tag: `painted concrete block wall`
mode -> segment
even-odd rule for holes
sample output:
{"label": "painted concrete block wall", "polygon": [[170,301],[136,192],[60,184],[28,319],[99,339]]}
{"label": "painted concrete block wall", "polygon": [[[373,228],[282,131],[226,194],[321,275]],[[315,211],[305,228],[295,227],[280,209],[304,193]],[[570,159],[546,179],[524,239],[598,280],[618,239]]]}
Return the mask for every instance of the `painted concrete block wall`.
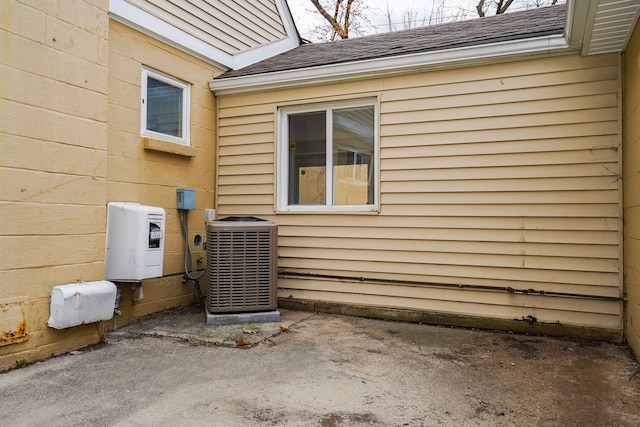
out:
{"label": "painted concrete block wall", "polygon": [[[193,302],[193,285],[182,281],[184,269],[184,246],[176,204],[176,187],[187,187],[196,189],[196,209],[189,213],[190,243],[195,234],[205,234],[204,208],[212,208],[215,164],[215,123],[214,98],[208,87],[208,80],[221,72],[187,55],[108,19],[108,0],[64,2],[14,1],[0,2],[1,67],[0,76],[0,133],[0,309],[8,315],[0,317],[0,330],[7,338],[0,347],[0,370],[14,365],[16,360],[34,361],[100,341],[104,331],[116,325],[109,321],[59,330],[47,328],[51,288],[63,284],[104,279],[106,204],[110,201],[127,201],[162,207],[167,211],[167,220],[163,277],[144,282],[144,301],[133,304],[131,287],[123,286],[122,316],[117,319],[118,326],[144,314]],[[187,147],[160,141],[143,139],[140,135],[141,68],[145,65],[191,84],[191,145]],[[204,249],[191,244],[194,260],[204,255]]]}
{"label": "painted concrete block wall", "polygon": [[84,0],[53,2],[8,0],[0,2],[0,223],[0,308],[22,316],[20,324],[15,317],[0,326],[2,333],[23,332],[22,342],[0,345],[0,369],[14,364],[17,359],[31,361],[99,341],[102,326],[94,324],[58,331],[46,327],[49,310],[49,295],[53,286],[80,281],[102,280],[103,275],[107,162],[108,0]]}
{"label": "painted concrete block wall", "polygon": [[[215,139],[215,108],[214,97],[207,85],[210,78],[221,73],[207,64],[115,21],[111,21],[109,36],[109,84],[107,178],[107,202],[135,202],[165,209],[167,216],[166,222],[164,267],[163,278],[145,280],[144,285],[144,300],[135,304],[131,302],[131,287],[123,286],[122,316],[117,319],[118,327],[137,317],[160,310],[194,302],[194,285],[182,281],[184,269],[184,242],[181,232],[179,213],[176,207],[176,188],[194,188],[196,196],[196,209],[189,212],[189,240],[194,262],[192,268],[204,268],[205,264],[195,262],[200,257],[205,258],[203,247],[193,247],[194,234],[205,236],[204,209],[214,207]],[[141,72],[143,66],[163,73],[191,85],[190,146],[143,138],[140,134],[141,90]],[[200,281],[203,292],[206,287],[205,277]]]}
{"label": "painted concrete block wall", "polygon": [[637,357],[640,357],[640,25],[637,24],[624,56],[624,85],[623,89],[624,103],[623,121],[624,125],[624,181],[625,249],[624,253],[625,265],[625,280],[627,300],[626,323],[626,339]]}

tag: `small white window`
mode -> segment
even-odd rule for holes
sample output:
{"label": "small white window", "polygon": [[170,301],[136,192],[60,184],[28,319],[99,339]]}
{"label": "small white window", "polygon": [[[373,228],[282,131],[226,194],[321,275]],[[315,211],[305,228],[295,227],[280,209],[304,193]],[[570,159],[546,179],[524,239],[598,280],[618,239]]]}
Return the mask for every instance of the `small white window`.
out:
{"label": "small white window", "polygon": [[159,72],[143,68],[141,83],[141,135],[177,143],[189,146],[189,84],[177,80]]}
{"label": "small white window", "polygon": [[378,166],[377,143],[377,110],[375,100],[280,108],[279,113],[278,174],[278,210],[318,212],[325,211],[377,211],[377,172]]}

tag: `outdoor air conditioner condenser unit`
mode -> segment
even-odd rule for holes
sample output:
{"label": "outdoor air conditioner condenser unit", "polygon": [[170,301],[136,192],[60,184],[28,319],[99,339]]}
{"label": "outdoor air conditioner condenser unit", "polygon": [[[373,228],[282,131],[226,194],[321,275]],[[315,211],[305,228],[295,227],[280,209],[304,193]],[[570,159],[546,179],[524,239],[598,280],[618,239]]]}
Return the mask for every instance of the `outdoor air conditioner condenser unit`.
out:
{"label": "outdoor air conditioner condenser unit", "polygon": [[207,290],[206,306],[208,313],[233,313],[277,310],[277,223],[252,217],[229,217],[220,220],[207,222],[206,226],[207,230],[207,263],[209,275]]}

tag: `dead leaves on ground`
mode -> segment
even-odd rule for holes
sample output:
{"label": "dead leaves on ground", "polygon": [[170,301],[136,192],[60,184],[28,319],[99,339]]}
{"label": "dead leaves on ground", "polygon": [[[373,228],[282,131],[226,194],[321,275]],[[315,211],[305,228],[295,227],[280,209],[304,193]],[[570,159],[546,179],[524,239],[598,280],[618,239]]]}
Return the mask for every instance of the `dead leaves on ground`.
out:
{"label": "dead leaves on ground", "polygon": [[[242,330],[242,334],[254,335],[260,332],[259,328],[254,326],[244,326]],[[250,346],[254,344],[250,339],[242,337],[234,341],[236,345],[238,347]],[[284,324],[279,324],[279,331],[286,333],[290,332],[294,332],[290,327]]]}
{"label": "dead leaves on ground", "polygon": [[240,339],[239,339],[235,341],[237,347],[247,346],[252,344],[252,341],[248,339],[244,338]]}
{"label": "dead leaves on ground", "polygon": [[289,327],[288,326],[284,324],[280,324],[279,327],[279,329],[283,332],[289,332],[291,331]]}
{"label": "dead leaves on ground", "polygon": [[[240,338],[235,341],[236,346],[240,347],[252,345],[253,343],[250,339],[244,338]],[[259,332],[258,328],[250,326],[244,326],[242,330],[243,334],[256,334]]]}

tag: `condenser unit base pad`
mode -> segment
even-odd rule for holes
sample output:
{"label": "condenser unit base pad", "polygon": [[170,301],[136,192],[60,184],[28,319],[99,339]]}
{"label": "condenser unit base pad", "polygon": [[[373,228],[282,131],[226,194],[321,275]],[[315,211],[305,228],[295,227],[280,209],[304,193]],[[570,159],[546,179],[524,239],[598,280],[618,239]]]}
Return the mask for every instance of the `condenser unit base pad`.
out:
{"label": "condenser unit base pad", "polygon": [[251,323],[267,323],[280,322],[280,312],[276,310],[260,312],[234,313],[230,313],[214,314],[205,309],[207,317],[207,325],[225,325]]}

